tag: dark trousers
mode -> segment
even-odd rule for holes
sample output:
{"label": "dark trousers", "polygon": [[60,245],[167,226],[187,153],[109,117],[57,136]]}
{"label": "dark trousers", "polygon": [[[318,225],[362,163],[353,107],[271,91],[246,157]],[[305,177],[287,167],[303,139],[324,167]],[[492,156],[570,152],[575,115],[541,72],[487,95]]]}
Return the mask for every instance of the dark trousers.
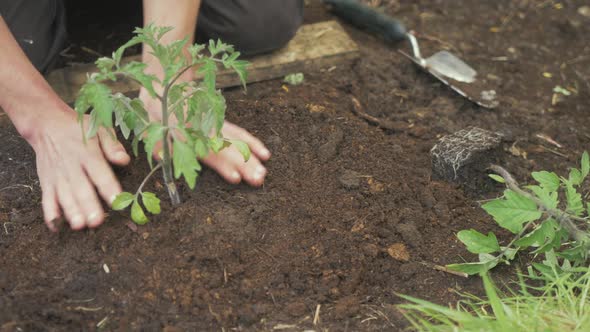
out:
{"label": "dark trousers", "polygon": [[[234,45],[236,49],[247,55],[262,53],[274,50],[283,46],[293,37],[303,20],[303,0],[203,0],[198,20],[197,34],[199,39],[220,39],[225,42]],[[66,40],[65,10],[61,0],[0,0],[0,14],[4,19],[18,42],[36,68],[44,73],[54,63]]]}

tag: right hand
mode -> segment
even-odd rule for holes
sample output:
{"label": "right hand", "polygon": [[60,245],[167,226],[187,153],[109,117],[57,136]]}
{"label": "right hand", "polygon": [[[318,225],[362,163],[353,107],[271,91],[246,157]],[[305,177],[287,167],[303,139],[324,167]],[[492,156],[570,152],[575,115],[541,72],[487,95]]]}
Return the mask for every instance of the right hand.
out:
{"label": "right hand", "polygon": [[[99,130],[98,135],[84,143],[80,125],[77,121],[77,113],[66,105],[62,105],[52,109],[47,109],[34,121],[30,134],[25,137],[35,151],[36,155],[37,170],[42,191],[42,203],[45,222],[51,231],[58,231],[54,221],[64,215],[73,230],[78,230],[88,227],[98,227],[104,220],[104,212],[96,191],[109,205],[122,190],[107,160],[118,165],[127,165],[131,159],[121,144],[104,129]],[[85,116],[85,128],[88,124],[89,117]]]}

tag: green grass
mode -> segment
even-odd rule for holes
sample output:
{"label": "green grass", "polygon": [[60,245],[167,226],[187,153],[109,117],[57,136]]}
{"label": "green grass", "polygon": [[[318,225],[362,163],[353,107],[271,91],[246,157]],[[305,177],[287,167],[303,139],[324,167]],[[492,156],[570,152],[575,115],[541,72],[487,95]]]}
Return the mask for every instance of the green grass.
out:
{"label": "green grass", "polygon": [[[469,294],[462,294],[463,298],[454,309],[400,294],[408,303],[397,306],[410,322],[414,331],[496,331],[500,332],[511,331],[553,332],[572,331],[590,331],[590,270],[584,268],[565,272],[558,272],[546,273],[540,276],[529,273],[526,277],[519,275],[519,291],[509,290],[503,293],[492,281],[487,274],[482,276],[486,295],[485,300]],[[533,283],[541,285],[533,287]]]}

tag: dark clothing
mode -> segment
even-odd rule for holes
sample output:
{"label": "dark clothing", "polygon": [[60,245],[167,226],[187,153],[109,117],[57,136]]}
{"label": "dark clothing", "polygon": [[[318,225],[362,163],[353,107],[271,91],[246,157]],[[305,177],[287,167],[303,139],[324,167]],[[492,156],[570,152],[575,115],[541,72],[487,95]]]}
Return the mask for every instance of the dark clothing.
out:
{"label": "dark clothing", "polygon": [[4,19],[13,34],[15,38],[36,68],[43,72],[54,63],[66,40],[65,12],[64,7],[62,2],[57,0],[0,0],[0,14]]}
{"label": "dark clothing", "polygon": [[[225,42],[234,45],[237,50],[247,55],[251,55],[270,51],[283,47],[293,36],[303,21],[303,0],[203,0],[198,20],[197,38],[201,40],[206,39],[220,39]],[[12,33],[31,61],[41,72],[45,72],[57,58],[66,40],[65,10],[61,0],[0,0],[0,13],[8,25]]]}

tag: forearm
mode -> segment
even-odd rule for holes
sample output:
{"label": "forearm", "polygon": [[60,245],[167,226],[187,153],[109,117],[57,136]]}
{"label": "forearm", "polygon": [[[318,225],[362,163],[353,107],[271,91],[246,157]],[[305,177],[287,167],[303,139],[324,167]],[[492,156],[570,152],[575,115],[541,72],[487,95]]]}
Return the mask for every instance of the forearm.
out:
{"label": "forearm", "polygon": [[30,62],[14,38],[3,18],[0,16],[0,64],[0,106],[6,112],[21,135],[27,139],[33,134],[35,123],[39,117],[40,112],[44,112],[44,108],[64,109],[63,103],[55,93],[44,78]]}
{"label": "forearm", "polygon": [[[143,0],[144,16],[144,24],[152,23],[158,26],[170,26],[175,28],[163,36],[161,42],[165,44],[188,37],[188,45],[192,44],[194,40],[194,36],[201,0],[179,0],[172,3],[168,1],[156,0]],[[142,60],[153,68],[149,69],[155,74],[161,74],[161,68],[154,56],[150,54],[151,49],[144,47],[142,54]]]}

